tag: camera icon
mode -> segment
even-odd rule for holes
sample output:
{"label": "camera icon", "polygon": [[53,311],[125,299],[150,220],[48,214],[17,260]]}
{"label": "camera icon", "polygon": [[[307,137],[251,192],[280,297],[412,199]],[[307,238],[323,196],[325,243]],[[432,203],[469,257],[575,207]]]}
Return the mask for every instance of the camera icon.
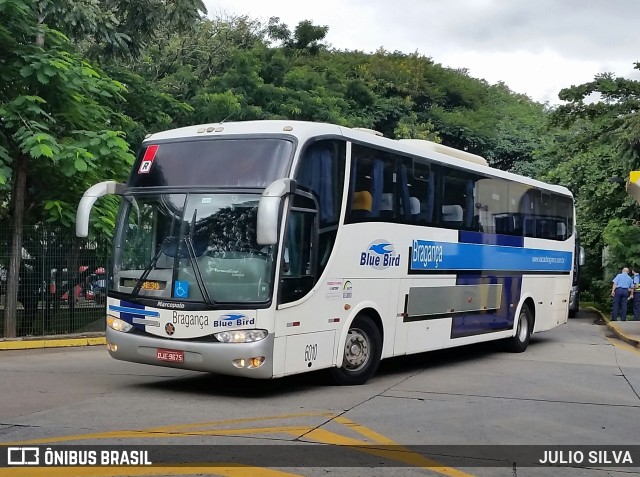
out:
{"label": "camera icon", "polygon": [[7,450],[8,465],[19,466],[28,466],[32,465],[36,466],[39,465],[39,453],[40,449],[37,447],[9,447]]}

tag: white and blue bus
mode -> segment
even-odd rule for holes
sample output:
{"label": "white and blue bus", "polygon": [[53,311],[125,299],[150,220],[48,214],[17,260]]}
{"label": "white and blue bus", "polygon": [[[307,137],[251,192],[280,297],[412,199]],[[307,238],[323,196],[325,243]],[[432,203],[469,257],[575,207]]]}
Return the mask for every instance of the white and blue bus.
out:
{"label": "white and blue bus", "polygon": [[327,368],[341,384],[362,384],[375,373],[381,359],[499,339],[515,352],[525,351],[532,333],[548,330],[566,322],[572,282],[575,226],[573,198],[569,190],[491,168],[481,157],[425,141],[388,139],[370,130],[351,129],[335,125],[290,121],[255,121],[194,126],[153,134],[145,140],[126,185],[107,181],[91,187],[80,202],[77,218],[77,235],[87,236],[91,208],[97,198],[112,192],[121,196],[109,281],[106,339],[111,356],[126,361],[256,378],[273,378]]}

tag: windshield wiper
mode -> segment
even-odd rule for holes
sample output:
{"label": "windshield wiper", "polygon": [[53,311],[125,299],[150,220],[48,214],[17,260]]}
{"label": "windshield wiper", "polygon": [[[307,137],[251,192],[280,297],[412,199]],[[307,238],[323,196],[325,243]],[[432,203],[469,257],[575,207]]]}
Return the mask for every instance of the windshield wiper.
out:
{"label": "windshield wiper", "polygon": [[185,242],[189,256],[190,260],[198,286],[207,305],[213,306],[214,304],[209,295],[208,290],[205,285],[201,272],[198,265],[196,256],[195,251],[191,237],[185,237]]}
{"label": "windshield wiper", "polygon": [[197,215],[197,208],[195,208],[193,213],[189,231],[189,236],[185,236],[185,242],[191,263],[198,286],[206,303],[210,306],[213,306],[213,302],[210,297],[199,267],[197,263],[197,258],[192,238],[194,233],[195,223]]}
{"label": "windshield wiper", "polygon": [[138,296],[141,288],[144,282],[154,268],[158,261],[160,257],[165,251],[164,245],[175,239],[175,236],[167,236],[163,242],[160,246],[158,252],[154,256],[149,264],[144,270],[140,277],[137,281],[132,291],[132,296]]}

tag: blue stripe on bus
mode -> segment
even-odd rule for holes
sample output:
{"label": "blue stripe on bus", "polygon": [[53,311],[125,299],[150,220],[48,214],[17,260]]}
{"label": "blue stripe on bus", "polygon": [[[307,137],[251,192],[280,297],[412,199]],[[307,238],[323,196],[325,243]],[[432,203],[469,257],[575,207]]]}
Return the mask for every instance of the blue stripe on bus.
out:
{"label": "blue stripe on bus", "polygon": [[524,237],[498,234],[493,234],[470,231],[459,231],[459,243],[471,243],[489,245],[497,245],[515,247],[524,247]]}
{"label": "blue stripe on bus", "polygon": [[531,272],[569,273],[572,266],[572,252],[497,245],[490,245],[474,243],[440,242],[413,239],[409,264],[409,271],[425,272],[460,271],[476,271],[480,274],[483,270],[500,271]]}
{"label": "blue stripe on bus", "polygon": [[136,311],[132,313],[130,312],[121,312],[120,317],[122,319],[133,325],[133,327],[141,331],[145,331],[145,325],[138,323],[134,323],[134,318],[140,318],[145,316],[144,314],[140,313],[139,309],[143,311],[146,309],[145,305],[140,304],[131,302],[124,300],[120,300],[120,307],[129,308]]}
{"label": "blue stripe on bus", "polygon": [[502,290],[500,309],[483,312],[471,312],[467,314],[452,317],[451,338],[456,338],[512,329],[514,325],[515,314],[521,293],[522,275],[500,275],[496,274],[488,275],[480,274],[478,275],[459,275],[456,280],[456,285],[501,284]]}
{"label": "blue stripe on bus", "polygon": [[114,305],[110,305],[109,310],[118,312],[123,313],[142,316],[156,317],[160,316],[159,312],[155,311],[147,310],[139,308],[118,306]]}
{"label": "blue stripe on bus", "polygon": [[124,300],[120,300],[120,306],[144,310],[146,306],[138,303],[131,302]]}

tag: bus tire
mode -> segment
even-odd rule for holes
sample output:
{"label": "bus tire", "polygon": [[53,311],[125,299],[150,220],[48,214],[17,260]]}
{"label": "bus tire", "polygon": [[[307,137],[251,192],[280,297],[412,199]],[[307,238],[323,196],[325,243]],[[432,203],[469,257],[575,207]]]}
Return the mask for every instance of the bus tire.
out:
{"label": "bus tire", "polygon": [[579,309],[579,298],[580,297],[576,296],[575,301],[575,308],[573,309],[569,309],[568,316],[570,318],[575,318]]}
{"label": "bus tire", "polygon": [[530,340],[532,324],[533,321],[530,309],[527,305],[523,305],[518,316],[518,321],[515,334],[514,336],[506,341],[506,350],[515,353],[524,352],[527,348]]}
{"label": "bus tire", "polygon": [[358,315],[350,326],[343,350],[343,362],[341,367],[329,369],[330,374],[335,383],[339,385],[360,385],[366,383],[376,372],[380,361],[382,348],[382,339],[380,331],[371,319],[365,315]]}

